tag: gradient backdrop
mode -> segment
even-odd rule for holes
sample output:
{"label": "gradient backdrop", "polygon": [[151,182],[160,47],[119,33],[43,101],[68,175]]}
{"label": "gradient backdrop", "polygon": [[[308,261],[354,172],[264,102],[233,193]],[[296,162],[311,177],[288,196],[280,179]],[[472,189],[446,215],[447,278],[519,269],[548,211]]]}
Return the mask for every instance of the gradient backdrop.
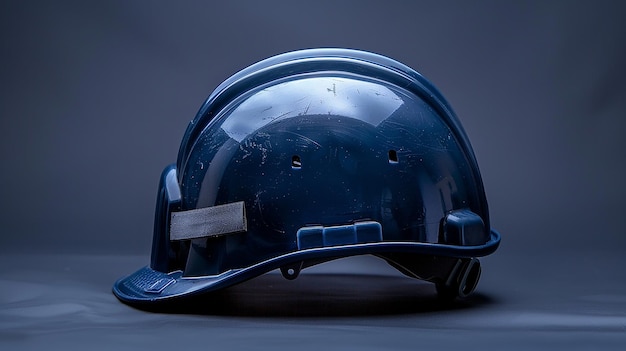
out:
{"label": "gradient backdrop", "polygon": [[411,66],[433,81],[453,105],[471,139],[482,171],[495,227],[504,234],[503,251],[536,246],[599,249],[626,249],[623,208],[626,188],[623,176],[626,164],[626,7],[618,1],[480,2],[324,1],[308,2],[274,1],[171,2],[127,1],[88,2],[80,1],[3,1],[0,6],[1,55],[0,76],[0,146],[2,197],[0,250],[144,252],[149,248],[154,204],[160,170],[175,159],[184,130],[212,89],[234,72],[268,56],[296,49],[327,46],[359,48],[387,55]]}
{"label": "gradient backdrop", "polygon": [[626,282],[625,184],[626,156],[626,7],[622,1],[247,1],[0,1],[0,156],[1,164],[0,253],[63,254],[126,254],[145,255],[149,253],[158,178],[163,167],[174,162],[184,130],[210,92],[225,78],[255,61],[290,50],[325,46],[358,48],[390,56],[420,71],[442,91],[454,108],[470,137],[482,172],[494,226],[503,234],[502,248],[485,262],[485,271],[508,266],[520,273],[527,259],[541,253],[544,261],[525,277],[554,273],[552,263],[567,270],[585,265],[587,277],[599,274]]}

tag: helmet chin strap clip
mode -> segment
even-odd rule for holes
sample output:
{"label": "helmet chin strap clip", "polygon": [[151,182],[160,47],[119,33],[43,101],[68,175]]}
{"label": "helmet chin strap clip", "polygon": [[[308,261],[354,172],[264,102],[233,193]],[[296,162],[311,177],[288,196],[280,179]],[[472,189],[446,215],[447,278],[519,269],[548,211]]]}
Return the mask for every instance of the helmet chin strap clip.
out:
{"label": "helmet chin strap clip", "polygon": [[284,266],[280,268],[280,270],[284,278],[288,280],[293,280],[297,278],[299,274],[303,267],[303,262],[297,262],[297,263]]}

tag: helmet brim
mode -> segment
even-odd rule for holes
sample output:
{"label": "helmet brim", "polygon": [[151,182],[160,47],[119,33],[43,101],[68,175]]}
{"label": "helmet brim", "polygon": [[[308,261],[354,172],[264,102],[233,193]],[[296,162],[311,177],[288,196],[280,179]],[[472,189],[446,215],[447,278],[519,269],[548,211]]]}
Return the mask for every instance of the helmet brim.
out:
{"label": "helmet brim", "polygon": [[147,266],[126,277],[120,279],[114,284],[113,291],[117,298],[130,305],[151,305],[179,300],[223,289],[293,263],[322,258],[330,259],[369,254],[400,253],[410,253],[418,255],[424,255],[465,258],[486,256],[494,252],[500,244],[500,234],[492,229],[489,241],[482,245],[472,246],[465,246],[412,242],[381,242],[349,245],[307,249],[289,253],[267,260],[245,268],[229,270],[218,275],[195,277],[184,277],[181,271],[167,273],[159,272]]}

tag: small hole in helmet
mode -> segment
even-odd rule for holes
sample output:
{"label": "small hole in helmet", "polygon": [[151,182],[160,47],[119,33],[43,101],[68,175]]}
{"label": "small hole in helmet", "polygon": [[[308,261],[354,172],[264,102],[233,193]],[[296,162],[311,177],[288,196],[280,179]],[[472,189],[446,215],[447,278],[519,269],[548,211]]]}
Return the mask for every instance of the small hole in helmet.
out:
{"label": "small hole in helmet", "polygon": [[398,163],[398,156],[396,150],[392,150],[394,149],[388,151],[388,159],[389,163]]}
{"label": "small hole in helmet", "polygon": [[292,169],[300,169],[302,165],[301,161],[300,156],[296,155],[294,155],[293,154],[291,163]]}
{"label": "small hole in helmet", "polygon": [[290,275],[291,276],[295,274],[295,270],[293,268],[289,268],[287,271],[288,275]]}

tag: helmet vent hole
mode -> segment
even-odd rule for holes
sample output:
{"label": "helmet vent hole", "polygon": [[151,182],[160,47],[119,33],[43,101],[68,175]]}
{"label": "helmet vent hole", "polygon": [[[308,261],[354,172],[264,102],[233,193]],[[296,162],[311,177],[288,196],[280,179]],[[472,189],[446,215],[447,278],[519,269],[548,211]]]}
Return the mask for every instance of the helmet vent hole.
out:
{"label": "helmet vent hole", "polygon": [[388,151],[388,159],[389,163],[393,164],[398,163],[398,156],[396,150],[391,149],[391,150]]}
{"label": "helmet vent hole", "polygon": [[291,163],[292,169],[300,169],[302,166],[301,160],[300,156],[296,155],[294,155],[293,154]]}

